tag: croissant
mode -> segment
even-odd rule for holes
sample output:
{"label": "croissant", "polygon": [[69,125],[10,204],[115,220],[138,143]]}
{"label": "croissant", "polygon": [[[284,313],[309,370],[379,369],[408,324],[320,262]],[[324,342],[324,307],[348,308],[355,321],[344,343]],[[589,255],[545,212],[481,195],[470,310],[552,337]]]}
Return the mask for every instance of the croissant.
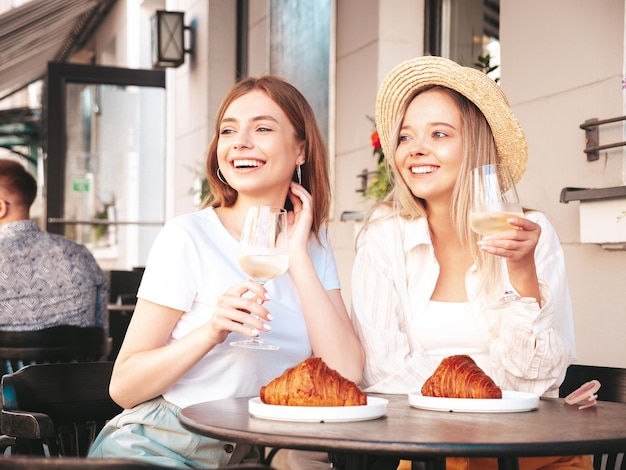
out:
{"label": "croissant", "polygon": [[454,398],[484,398],[491,399],[502,398],[502,391],[494,382],[475,362],[469,355],[454,355],[443,359],[431,377],[427,379],[422,387],[421,392],[423,396]]}
{"label": "croissant", "polygon": [[312,357],[307,359],[296,366],[286,371],[280,376],[274,379],[260,389],[260,398],[263,403],[277,405],[300,406],[355,406],[367,404],[367,396],[359,389],[355,383],[342,376],[336,371],[328,367],[321,358]]}

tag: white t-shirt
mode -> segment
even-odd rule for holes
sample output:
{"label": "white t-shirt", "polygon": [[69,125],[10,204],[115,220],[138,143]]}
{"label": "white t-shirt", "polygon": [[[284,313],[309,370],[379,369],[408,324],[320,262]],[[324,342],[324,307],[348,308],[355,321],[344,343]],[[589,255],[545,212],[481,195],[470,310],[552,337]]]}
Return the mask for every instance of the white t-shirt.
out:
{"label": "white t-shirt", "polygon": [[[213,208],[180,216],[167,223],[157,237],[150,252],[138,294],[140,298],[185,312],[172,332],[169,343],[173,342],[206,323],[213,313],[217,300],[225,290],[248,277],[236,263],[239,243],[222,225]],[[297,291],[288,272],[265,284],[271,300],[263,304],[272,314],[271,331],[261,333],[268,341],[281,347],[277,352],[233,347],[228,342],[248,337],[232,333],[225,342],[215,347],[172,387],[163,395],[166,400],[180,407],[202,402],[232,397],[258,396],[260,387],[313,354],[311,349]],[[309,241],[308,249],[319,277],[326,290],[340,288],[336,264],[326,232],[321,232],[322,247],[312,235]]]}

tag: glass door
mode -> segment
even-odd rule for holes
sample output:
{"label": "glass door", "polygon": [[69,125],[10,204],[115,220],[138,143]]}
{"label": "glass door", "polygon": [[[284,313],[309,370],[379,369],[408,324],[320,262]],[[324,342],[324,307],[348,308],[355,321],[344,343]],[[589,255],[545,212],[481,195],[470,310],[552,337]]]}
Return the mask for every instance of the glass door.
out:
{"label": "glass door", "polygon": [[425,53],[449,58],[463,65],[481,69],[489,74],[495,80],[499,80],[500,48],[499,38],[500,32],[500,20],[499,16],[500,0],[425,0]]}
{"label": "glass door", "polygon": [[[46,179],[47,229],[86,245],[94,255],[103,270],[126,270],[145,265],[149,249],[165,218],[165,100],[164,77],[160,71],[119,69],[107,67],[79,66],[75,69],[75,64],[49,64],[73,68],[56,71],[56,84],[53,71],[49,69],[48,127],[49,131]],[[54,85],[58,94],[53,100]],[[147,72],[138,78],[137,72]]]}

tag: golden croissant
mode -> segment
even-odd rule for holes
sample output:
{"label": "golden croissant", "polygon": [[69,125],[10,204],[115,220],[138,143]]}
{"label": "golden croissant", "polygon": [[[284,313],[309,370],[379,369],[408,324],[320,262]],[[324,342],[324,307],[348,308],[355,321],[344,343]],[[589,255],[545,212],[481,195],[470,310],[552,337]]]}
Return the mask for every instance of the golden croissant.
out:
{"label": "golden croissant", "polygon": [[443,359],[431,377],[426,381],[422,387],[421,392],[423,396],[454,398],[483,398],[491,399],[502,398],[502,391],[494,382],[475,362],[469,355],[454,355]]}
{"label": "golden croissant", "polygon": [[347,379],[326,365],[321,358],[312,357],[289,369],[260,389],[260,398],[263,403],[277,405],[300,406],[317,406],[321,407],[338,406],[355,406],[367,404],[367,396],[359,389],[355,383]]}

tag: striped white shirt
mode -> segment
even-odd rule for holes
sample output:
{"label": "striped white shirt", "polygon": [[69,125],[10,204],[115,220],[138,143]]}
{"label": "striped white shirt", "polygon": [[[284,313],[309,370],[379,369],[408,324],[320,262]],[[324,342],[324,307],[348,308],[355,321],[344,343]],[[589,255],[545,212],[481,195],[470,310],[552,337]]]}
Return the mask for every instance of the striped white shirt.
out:
{"label": "striped white shirt", "polygon": [[[369,225],[359,238],[352,276],[352,320],[366,353],[363,388],[368,392],[404,394],[420,390],[423,383],[435,370],[441,358],[429,357],[420,339],[417,325],[425,312],[438,278],[439,268],[430,238],[427,220],[423,218],[411,220],[395,217],[382,219]],[[525,391],[547,396],[556,396],[568,365],[575,360],[575,352],[572,308],[565,274],[564,257],[556,232],[542,212],[528,212],[526,217],[542,226],[541,236],[535,251],[535,258],[541,290],[542,308],[535,299],[524,298],[509,305],[506,310],[494,311],[487,308],[489,299],[478,291],[478,274],[474,265],[468,270],[465,280],[469,310],[487,347],[488,362],[483,369],[504,390]]]}

